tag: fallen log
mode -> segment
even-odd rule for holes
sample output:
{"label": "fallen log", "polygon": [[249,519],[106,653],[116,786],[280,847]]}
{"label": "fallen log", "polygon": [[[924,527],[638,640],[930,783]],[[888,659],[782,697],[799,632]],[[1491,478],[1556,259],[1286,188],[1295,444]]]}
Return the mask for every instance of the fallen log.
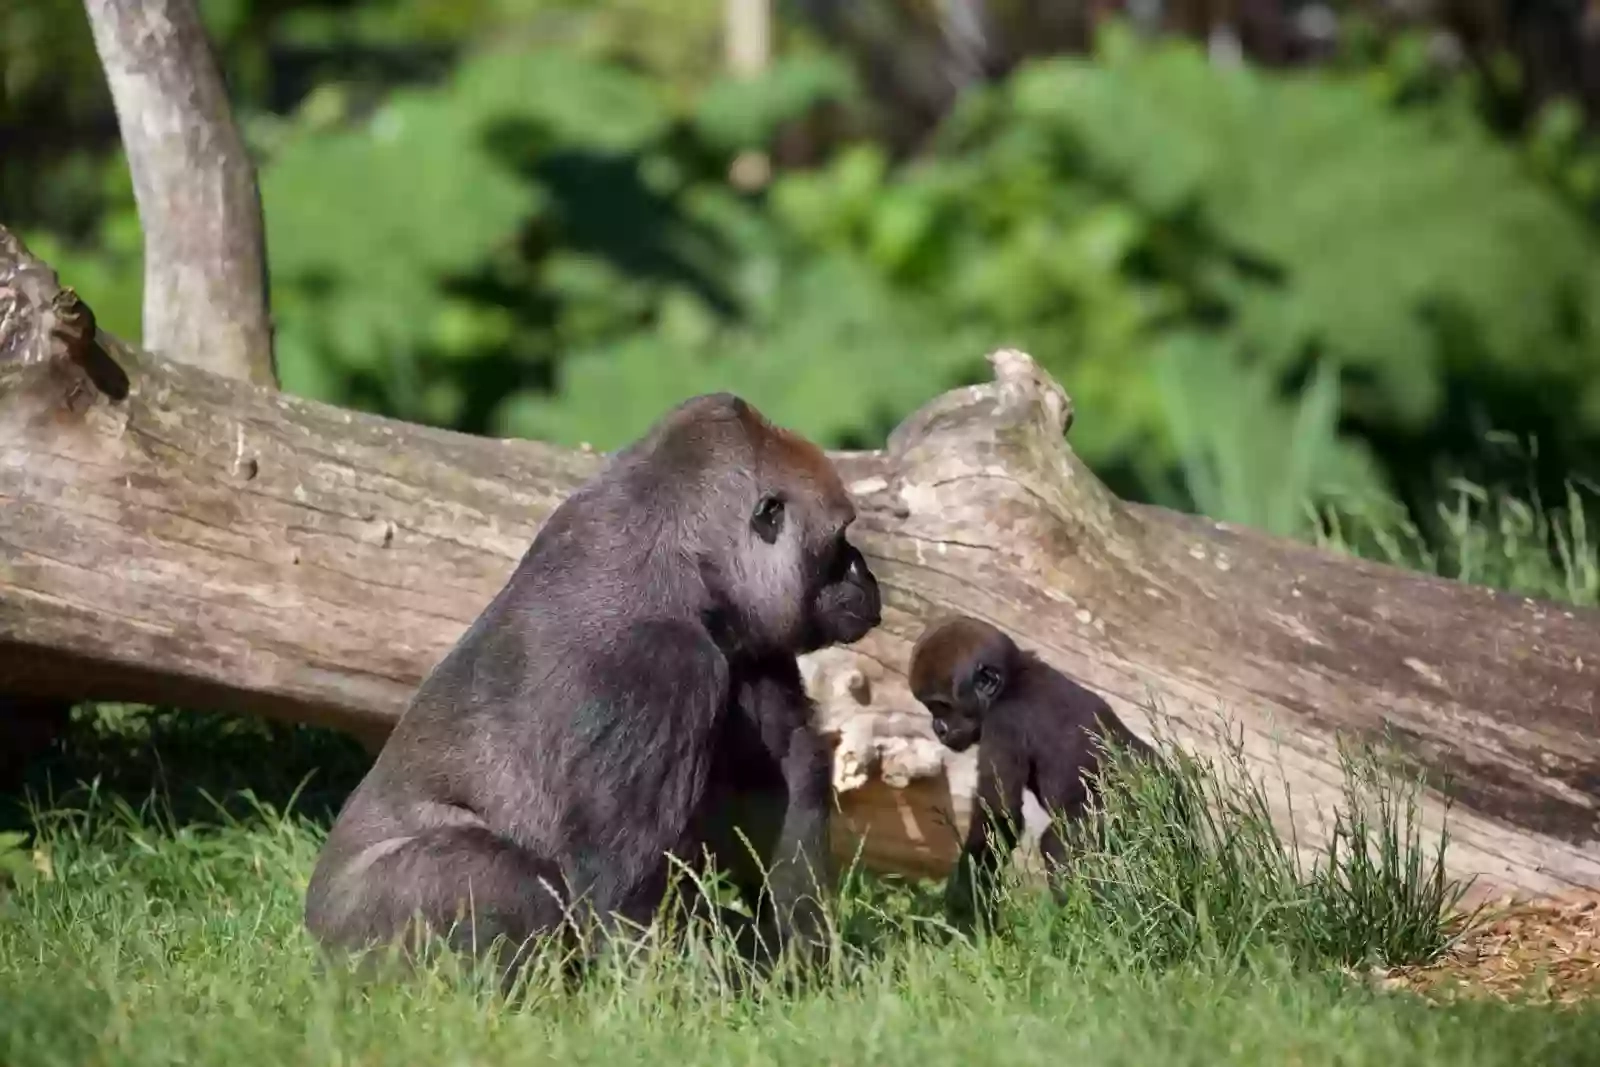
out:
{"label": "fallen log", "polygon": [[[1434,826],[1447,792],[1454,802],[1449,868],[1491,890],[1540,894],[1600,886],[1600,615],[1341,557],[1261,533],[1114,498],[1063,440],[1073,414],[1067,395],[1021,352],[993,353],[994,381],[945,393],[903,422],[882,451],[834,454],[859,505],[859,540],[885,590],[884,625],[859,644],[806,657],[822,726],[836,741],[837,849],[880,871],[939,876],[950,868],[971,801],[972,753],[956,758],[936,744],[902,677],[910,644],[931,616],[954,608],[988,619],[1106,695],[1134,729],[1148,737],[1157,712],[1181,741],[1205,751],[1214,715],[1227,717],[1264,781],[1286,780],[1294,804],[1274,814],[1308,846],[1321,842],[1339,789],[1336,737],[1390,735],[1434,782],[1426,807]],[[88,308],[0,229],[0,690],[40,698],[155,702],[325,724],[381,741],[419,681],[502,584],[542,520],[604,457],[528,441],[493,440],[413,425],[294,398],[135,350],[95,329]]]}

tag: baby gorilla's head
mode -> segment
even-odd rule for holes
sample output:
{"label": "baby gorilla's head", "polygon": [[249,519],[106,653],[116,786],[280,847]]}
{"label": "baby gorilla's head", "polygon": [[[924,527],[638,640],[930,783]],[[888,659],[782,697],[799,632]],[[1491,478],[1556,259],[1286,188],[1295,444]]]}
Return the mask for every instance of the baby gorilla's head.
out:
{"label": "baby gorilla's head", "polygon": [[932,624],[924,631],[913,648],[909,673],[910,688],[915,698],[931,712],[934,734],[947,748],[960,753],[980,741],[984,717],[1004,693],[1016,666],[1017,648],[1009,637],[991,625],[967,616],[955,616]]}

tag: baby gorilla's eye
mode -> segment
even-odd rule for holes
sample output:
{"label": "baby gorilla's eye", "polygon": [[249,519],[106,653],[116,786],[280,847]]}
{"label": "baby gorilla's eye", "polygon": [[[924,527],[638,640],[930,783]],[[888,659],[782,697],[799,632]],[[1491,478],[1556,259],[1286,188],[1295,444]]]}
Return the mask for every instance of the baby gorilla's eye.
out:
{"label": "baby gorilla's eye", "polygon": [[768,544],[775,542],[782,528],[784,516],[784,503],[781,497],[775,494],[769,494],[760,500],[751,518],[752,529]]}

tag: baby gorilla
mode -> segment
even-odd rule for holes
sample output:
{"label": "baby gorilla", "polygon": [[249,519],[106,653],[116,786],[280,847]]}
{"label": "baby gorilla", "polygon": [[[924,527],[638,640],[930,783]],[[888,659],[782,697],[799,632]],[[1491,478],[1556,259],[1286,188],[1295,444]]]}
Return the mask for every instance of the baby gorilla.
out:
{"label": "baby gorilla", "polygon": [[1104,700],[1033,655],[1018,648],[1009,636],[991,625],[966,616],[954,616],[927,627],[913,648],[909,676],[912,695],[932,713],[935,736],[948,748],[959,753],[981,741],[976,794],[967,838],[946,890],[946,908],[952,922],[962,925],[987,915],[1000,865],[1010,856],[1022,824],[1024,789],[1032,790],[1042,807],[1054,817],[1039,842],[1054,884],[1066,860],[1066,847],[1054,820],[1080,818],[1090,799],[1089,775],[1098,769],[1106,738],[1131,755],[1153,761],[1155,752],[1120,721]]}

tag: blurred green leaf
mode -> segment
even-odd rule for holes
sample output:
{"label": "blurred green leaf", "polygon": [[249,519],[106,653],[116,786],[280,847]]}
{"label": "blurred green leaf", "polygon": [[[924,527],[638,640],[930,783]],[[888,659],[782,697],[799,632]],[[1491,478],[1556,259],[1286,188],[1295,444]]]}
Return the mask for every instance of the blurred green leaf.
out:
{"label": "blurred green leaf", "polygon": [[696,128],[708,143],[726,152],[764,147],[783,124],[798,118],[822,102],[847,100],[859,92],[853,71],[835,56],[814,53],[780,58],[758,76],[747,79],[726,75],[713,82],[698,99],[693,115]]}

